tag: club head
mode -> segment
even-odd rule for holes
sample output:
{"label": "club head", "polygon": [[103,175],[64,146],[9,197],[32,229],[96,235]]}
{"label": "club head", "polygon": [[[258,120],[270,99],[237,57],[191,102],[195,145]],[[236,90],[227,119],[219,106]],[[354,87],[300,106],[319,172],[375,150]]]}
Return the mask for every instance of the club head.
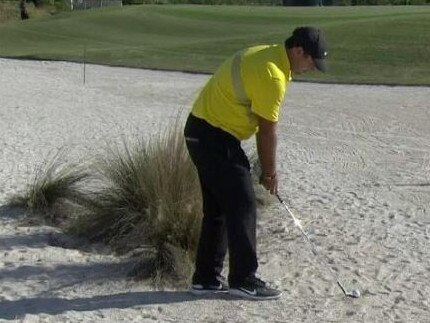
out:
{"label": "club head", "polygon": [[346,292],[345,295],[352,298],[360,298],[361,294],[359,290],[357,289],[353,289],[349,292]]}
{"label": "club head", "polygon": [[360,291],[357,289],[352,289],[351,291],[347,291],[344,287],[342,283],[338,280],[337,279],[337,283],[339,287],[340,287],[343,292],[345,296],[353,298],[359,298],[361,295]]}

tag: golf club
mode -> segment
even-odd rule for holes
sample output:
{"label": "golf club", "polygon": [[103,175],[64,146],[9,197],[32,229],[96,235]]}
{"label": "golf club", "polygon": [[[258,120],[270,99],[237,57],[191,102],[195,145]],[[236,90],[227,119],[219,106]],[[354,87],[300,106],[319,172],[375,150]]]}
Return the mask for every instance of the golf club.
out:
{"label": "golf club", "polygon": [[304,230],[300,222],[294,215],[286,203],[281,198],[277,192],[276,196],[281,204],[283,204],[288,213],[293,220],[295,226],[299,228],[305,240],[311,248],[312,253],[313,253],[321,264],[328,269],[333,276],[336,280],[337,284],[343,292],[345,296],[355,298],[360,298],[360,291],[357,289],[353,289],[350,291],[346,290],[343,285],[337,277],[337,276],[333,271],[327,264],[319,255],[313,243],[310,239],[308,235]]}

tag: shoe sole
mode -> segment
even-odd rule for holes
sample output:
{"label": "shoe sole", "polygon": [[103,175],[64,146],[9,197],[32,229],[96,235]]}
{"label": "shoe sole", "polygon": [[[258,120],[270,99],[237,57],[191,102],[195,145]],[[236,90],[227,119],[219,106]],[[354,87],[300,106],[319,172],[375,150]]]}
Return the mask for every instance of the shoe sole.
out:
{"label": "shoe sole", "polygon": [[189,292],[194,295],[197,296],[202,296],[214,294],[221,294],[230,292],[227,290],[204,290],[190,289]]}
{"label": "shoe sole", "polygon": [[282,293],[278,294],[279,295],[263,296],[253,295],[246,292],[242,290],[238,289],[229,289],[229,294],[235,296],[252,300],[272,300],[279,299],[282,295]]}

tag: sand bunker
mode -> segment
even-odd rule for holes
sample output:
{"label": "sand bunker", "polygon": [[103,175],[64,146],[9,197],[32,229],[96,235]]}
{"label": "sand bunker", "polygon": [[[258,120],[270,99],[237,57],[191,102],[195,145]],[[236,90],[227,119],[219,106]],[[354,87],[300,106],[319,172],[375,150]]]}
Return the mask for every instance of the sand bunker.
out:
{"label": "sand bunker", "polygon": [[[228,295],[198,300],[184,291],[154,291],[149,286],[126,279],[127,259],[69,248],[57,242],[68,238],[56,229],[49,227],[28,227],[20,225],[20,213],[0,206],[0,320],[16,320],[26,322],[154,322],[404,322],[428,322],[430,291],[429,213],[430,209],[430,87],[410,87],[360,86],[293,83],[289,89],[279,126],[279,160],[280,194],[285,197],[318,249],[348,288],[359,288],[363,297],[353,300],[344,297],[330,274],[317,262],[280,204],[275,201],[260,216],[258,227],[260,275],[285,291],[282,299],[270,302],[254,302],[231,299]],[[88,65],[83,84],[83,65],[60,62],[36,62],[0,59],[0,205],[5,203],[7,196],[23,188],[34,172],[34,167],[60,148],[67,147],[69,162],[86,161],[109,142],[120,140],[121,136],[152,135],[175,119],[180,111],[184,115],[208,76]],[[254,141],[243,143],[250,152],[254,148]]]}

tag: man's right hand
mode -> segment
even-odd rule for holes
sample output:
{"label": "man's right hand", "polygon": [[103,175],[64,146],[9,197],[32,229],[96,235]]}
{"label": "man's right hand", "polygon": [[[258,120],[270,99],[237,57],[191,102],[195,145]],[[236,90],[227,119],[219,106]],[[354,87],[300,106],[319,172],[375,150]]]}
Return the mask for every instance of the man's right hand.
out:
{"label": "man's right hand", "polygon": [[263,173],[260,177],[260,184],[264,186],[272,195],[278,193],[278,179],[276,174],[275,174],[271,176],[264,176]]}

